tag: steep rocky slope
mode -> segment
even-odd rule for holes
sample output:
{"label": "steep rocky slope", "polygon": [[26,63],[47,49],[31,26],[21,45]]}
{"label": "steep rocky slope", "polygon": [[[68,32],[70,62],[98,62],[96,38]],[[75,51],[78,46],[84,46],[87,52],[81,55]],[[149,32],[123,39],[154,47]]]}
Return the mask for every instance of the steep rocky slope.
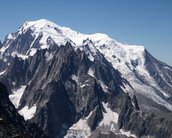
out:
{"label": "steep rocky slope", "polygon": [[0,137],[3,138],[20,137],[28,138],[32,137],[35,138],[39,136],[39,137],[46,138],[46,135],[44,135],[43,131],[36,126],[37,125],[26,123],[23,117],[20,115],[19,114],[12,103],[11,102],[8,97],[8,93],[6,88],[1,82],[0,84]]}

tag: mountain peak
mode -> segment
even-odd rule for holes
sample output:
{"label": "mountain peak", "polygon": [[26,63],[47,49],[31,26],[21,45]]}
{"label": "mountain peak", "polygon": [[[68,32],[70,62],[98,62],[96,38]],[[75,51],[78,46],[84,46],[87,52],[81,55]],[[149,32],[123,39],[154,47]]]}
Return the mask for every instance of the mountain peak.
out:
{"label": "mountain peak", "polygon": [[[64,45],[67,41],[74,42],[76,46],[80,46],[82,45],[84,40],[89,39],[96,43],[98,43],[102,45],[105,44],[110,43],[114,40],[107,35],[105,34],[100,33],[90,34],[83,34],[73,30],[69,28],[60,26],[48,20],[44,19],[39,19],[41,20],[31,21],[26,21],[19,29],[19,34],[25,34],[28,30],[32,30],[31,33],[32,36],[36,37],[35,39],[41,35],[42,35],[41,41],[39,41],[45,45],[46,45],[46,41],[48,37],[51,37],[54,41],[55,43],[59,45],[63,44]],[[45,46],[46,48],[48,47],[46,46]]]}
{"label": "mountain peak", "polygon": [[[84,40],[91,40],[92,44],[100,50],[101,49],[109,53],[113,53],[110,51],[116,51],[116,52],[120,57],[126,53],[129,53],[126,51],[133,51],[134,56],[135,55],[139,55],[139,56],[144,54],[144,47],[136,46],[132,46],[118,42],[112,38],[105,34],[100,33],[90,34],[83,34],[73,30],[69,28],[60,26],[46,19],[39,19],[41,20],[31,21],[26,21],[19,29],[15,36],[12,35],[14,34],[9,34],[6,41],[8,43],[4,44],[8,47],[10,41],[11,44],[13,38],[14,39],[22,39],[19,36],[24,35],[25,37],[23,39],[28,38],[29,44],[25,50],[22,54],[24,53],[26,54],[27,52],[27,56],[29,56],[28,54],[33,52],[28,52],[31,51],[35,51],[34,54],[37,49],[48,49],[50,45],[49,40],[50,37],[52,41],[52,42],[57,44],[58,46],[63,45],[64,45],[68,42],[72,43],[72,44],[75,48],[76,49],[83,45],[83,42],[88,42]],[[119,54],[120,52],[121,54],[120,56]],[[7,49],[6,47],[5,50]]]}
{"label": "mountain peak", "polygon": [[50,28],[50,26],[53,27],[60,27],[58,25],[46,19],[39,19],[41,20],[31,21],[27,21],[24,23],[22,27],[25,28],[32,27],[32,26],[36,27],[41,28],[49,26]]}
{"label": "mountain peak", "polygon": [[42,33],[43,31],[48,33],[52,33],[53,30],[58,31],[58,33],[61,32],[60,29],[61,27],[58,25],[48,20],[44,19],[39,19],[41,20],[31,21],[26,21],[19,29],[19,33],[22,34],[20,33],[24,33],[29,29],[30,29],[35,33]]}

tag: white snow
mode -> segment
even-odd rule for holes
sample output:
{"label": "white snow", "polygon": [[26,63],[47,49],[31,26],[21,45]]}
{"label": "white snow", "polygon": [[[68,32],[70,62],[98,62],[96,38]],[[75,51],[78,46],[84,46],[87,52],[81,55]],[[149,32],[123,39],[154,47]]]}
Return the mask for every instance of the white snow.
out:
{"label": "white snow", "polygon": [[23,107],[20,111],[19,109],[19,114],[23,116],[25,120],[28,120],[32,118],[32,116],[33,118],[36,111],[36,107],[37,108],[35,103],[34,106],[29,108],[28,106]]}
{"label": "white snow", "polygon": [[5,62],[7,62],[7,59],[5,58],[2,60]]}
{"label": "white snow", "polygon": [[170,84],[167,80],[166,82],[171,88],[172,86],[172,76],[171,76],[167,73],[168,78],[169,78],[171,83]]}
{"label": "white snow", "polygon": [[122,90],[126,93],[129,93],[130,97],[133,97],[136,93],[136,91],[129,85],[124,83],[122,87],[121,85]]}
{"label": "white snow", "polygon": [[70,129],[77,130],[83,130],[90,131],[90,128],[87,123],[87,119],[80,119],[77,123],[73,125]]}
{"label": "white snow", "polygon": [[71,76],[72,80],[74,80],[78,85],[78,77],[75,75],[73,75]]}
{"label": "white snow", "polygon": [[[30,29],[34,32],[31,34],[34,38],[33,42],[31,44],[30,48],[33,48],[33,45],[34,43],[41,34],[42,36],[39,42],[41,45],[41,46],[35,49],[32,55],[35,54],[35,50],[38,49],[42,49],[49,48],[49,44],[47,42],[48,38],[51,38],[53,42],[54,42],[59,45],[65,45],[67,41],[68,42],[73,42],[72,44],[75,49],[79,48],[84,50],[88,55],[88,56],[91,61],[95,61],[94,60],[95,55],[97,55],[97,50],[96,48],[100,49],[103,45],[109,45],[108,49],[110,48],[110,52],[114,52],[114,46],[118,45],[118,47],[123,47],[124,45],[120,43],[119,43],[108,36],[109,35],[99,33],[93,34],[87,35],[89,34],[82,34],[71,29],[66,27],[62,27],[52,22],[45,19],[41,19],[41,20],[25,22],[23,26],[19,29],[19,34],[24,33],[29,29]],[[132,48],[129,47],[127,51],[131,51],[135,52],[144,49],[136,46]],[[83,45],[88,45],[88,48],[83,48]],[[0,49],[3,51],[4,51],[5,47],[4,47]],[[104,50],[106,49],[108,48],[104,48]],[[130,56],[134,56],[133,54]],[[118,49],[117,53],[119,51]],[[84,43],[82,42],[85,41]],[[106,51],[109,52],[108,50]]]}
{"label": "white snow", "polygon": [[148,98],[165,107],[169,110],[172,111],[172,105],[163,99],[157,94],[155,93],[155,89],[150,86],[140,83],[132,83],[132,85],[136,91],[137,92],[143,92],[140,94],[142,94]]}
{"label": "white snow", "polygon": [[104,92],[109,92],[108,89],[109,89],[108,86],[105,85],[102,81],[98,80],[98,82],[101,86]]}
{"label": "white snow", "polygon": [[[26,32],[28,28],[32,29],[33,33],[32,32],[32,36],[35,36],[34,42],[41,34],[43,36],[40,40],[39,43],[40,41],[41,46],[40,48],[42,49],[49,48],[49,45],[47,44],[47,40],[49,37],[53,39],[55,43],[56,42],[59,45],[65,45],[68,40],[69,42],[69,39],[65,36],[63,34],[61,28],[63,28],[59,26],[54,23],[49,21],[45,19],[41,19],[41,20],[25,22],[24,24],[19,30],[20,33],[25,32]],[[31,46],[32,48],[34,41]]]}
{"label": "white snow", "polygon": [[[33,53],[27,56],[32,56],[36,53],[35,50],[40,49],[44,49],[49,48],[49,44],[47,42],[48,38],[51,38],[53,42],[54,44],[54,42],[58,45],[64,45],[68,42],[71,42],[74,48],[76,49],[83,45],[87,45],[88,43],[89,51],[84,51],[88,53],[89,60],[90,59],[92,62],[94,59],[94,54],[95,56],[97,51],[96,49],[92,43],[85,42],[85,44],[82,42],[85,40],[90,40],[94,43],[98,44],[111,43],[111,41],[115,41],[113,39],[108,36],[104,34],[100,34],[100,33],[88,35],[79,33],[71,29],[66,27],[62,27],[52,22],[45,19],[39,19],[41,20],[33,21],[28,21],[24,23],[22,27],[19,28],[19,32],[18,35],[22,33],[24,33],[29,29],[31,29],[33,31],[31,35],[35,38],[34,39],[30,46],[30,49],[27,53],[29,53],[29,51],[32,51],[31,48],[33,48],[34,44],[36,41],[38,37],[42,36],[40,40],[39,39],[40,47],[35,48]],[[1,47],[1,52],[3,52],[9,47],[3,47],[2,49]],[[11,37],[13,36],[9,35],[10,38],[13,38]]]}
{"label": "white snow", "polygon": [[46,27],[51,26],[57,27],[59,26],[54,23],[48,20],[44,19],[39,19],[41,20],[33,21],[26,21],[22,27],[20,29],[21,31],[25,31],[26,30],[30,27],[34,27],[34,29],[37,28],[44,28],[46,25]]}
{"label": "white snow", "polygon": [[95,77],[94,74],[94,70],[91,68],[89,69],[87,74],[93,77]]}
{"label": "white snow", "polygon": [[84,50],[84,51],[87,55],[90,60],[90,61],[94,61],[94,57],[97,56],[98,58],[97,54],[97,50],[94,45],[89,41],[91,40],[87,40],[82,44],[83,45],[79,47],[80,50]]}
{"label": "white snow", "polygon": [[82,88],[86,86],[86,85],[87,84],[83,84],[79,86]]}
{"label": "white snow", "polygon": [[87,123],[88,118],[91,116],[92,112],[90,112],[90,113],[86,118],[82,118],[71,127],[69,129],[66,136],[65,137],[65,138],[69,138],[73,137],[78,138],[85,138],[89,137],[90,133],[91,133],[90,128]]}
{"label": "white snow", "polygon": [[94,61],[94,58],[89,52],[88,57],[90,60],[90,61]]}
{"label": "white snow", "polygon": [[12,34],[8,34],[7,39],[13,39],[13,38]]}
{"label": "white snow", "polygon": [[136,135],[130,133],[132,132],[129,131],[127,132],[121,129],[120,130],[121,134],[126,135],[128,137],[132,137],[137,138]]}
{"label": "white snow", "polygon": [[45,54],[46,60],[47,61],[51,61],[49,60],[53,59],[53,53],[49,53],[47,50]]}
{"label": "white snow", "polygon": [[90,86],[90,84],[80,84],[80,88],[83,88],[87,86]]}
{"label": "white snow", "polygon": [[[113,67],[121,72],[122,76],[128,80],[133,88],[135,89],[133,90],[129,85],[125,85],[125,88],[122,88],[123,90],[131,95],[135,94],[135,92],[137,92],[158,103],[159,104],[163,105],[165,107],[170,110],[172,110],[172,105],[167,102],[160,97],[156,92],[157,91],[161,92],[167,99],[170,96],[160,88],[155,81],[149,74],[145,66],[145,48],[142,46],[130,45],[124,44],[117,42],[114,41],[114,42],[107,44],[103,45],[95,44],[96,46],[103,55],[104,53],[105,58],[111,63],[112,63]],[[133,71],[134,69],[138,74],[142,76],[147,83],[148,85],[144,84],[138,79]],[[132,65],[132,61],[136,62],[136,66],[134,66]]]}
{"label": "white snow", "polygon": [[9,98],[12,103],[13,103],[16,108],[18,108],[20,104],[20,100],[23,94],[26,87],[26,85],[22,85],[19,89],[14,89],[12,90],[12,94],[9,95]]}
{"label": "white snow", "polygon": [[8,46],[4,46],[0,48],[0,52],[2,53],[8,49],[9,48],[9,44]]}
{"label": "white snow", "polygon": [[27,55],[23,55],[17,52],[18,51],[13,51],[11,54],[12,57],[17,57],[15,56],[22,58],[24,60],[28,58],[28,56]]}
{"label": "white snow", "polygon": [[89,85],[91,84],[87,83],[87,79],[84,83],[79,82],[79,77],[75,75],[73,75],[72,74],[71,79],[75,81],[80,88],[83,88],[87,86],[91,86]]}
{"label": "white snow", "polygon": [[4,74],[6,71],[5,69],[4,71],[0,72],[0,76]]}
{"label": "white snow", "polygon": [[32,56],[36,53],[37,49],[36,48],[32,48],[29,50],[29,54],[28,55]]}
{"label": "white snow", "polygon": [[106,112],[103,112],[103,119],[100,123],[99,125],[101,126],[104,125],[109,125],[113,122],[117,124],[118,122],[118,115],[119,117],[118,113],[114,112],[109,108],[108,107],[108,103],[106,103],[102,102],[104,108]]}
{"label": "white snow", "polygon": [[167,66],[164,67],[164,68],[169,70],[172,71],[172,68],[171,68]]}

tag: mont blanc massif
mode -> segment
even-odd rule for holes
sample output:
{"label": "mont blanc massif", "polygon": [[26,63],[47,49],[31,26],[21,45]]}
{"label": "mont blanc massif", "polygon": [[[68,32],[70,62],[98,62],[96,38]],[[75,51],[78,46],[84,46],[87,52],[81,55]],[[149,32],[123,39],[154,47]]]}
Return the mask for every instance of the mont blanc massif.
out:
{"label": "mont blanc massif", "polygon": [[116,41],[107,35],[98,33],[89,35],[80,33],[68,28],[59,26],[54,23],[44,19],[34,21],[27,21],[14,33],[8,34],[0,45],[0,137],[5,138],[73,138],[172,138],[172,67],[156,59],[142,46],[130,45]]}

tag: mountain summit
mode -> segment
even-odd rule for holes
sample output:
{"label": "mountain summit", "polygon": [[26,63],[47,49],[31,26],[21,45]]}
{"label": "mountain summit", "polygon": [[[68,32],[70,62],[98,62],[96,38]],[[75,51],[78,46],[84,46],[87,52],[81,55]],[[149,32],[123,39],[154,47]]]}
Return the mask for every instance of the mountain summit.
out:
{"label": "mountain summit", "polygon": [[19,28],[17,32],[7,35],[0,49],[0,80],[9,88],[9,98],[15,106],[20,114],[27,120],[32,123],[36,123],[50,138],[61,137],[99,137],[103,136],[112,137],[155,137],[159,138],[172,136],[170,127],[172,111],[172,67],[156,59],[142,46],[124,44],[117,41],[105,34],[84,34],[74,31],[70,28],[62,27],[44,19],[36,21],[27,21]]}

